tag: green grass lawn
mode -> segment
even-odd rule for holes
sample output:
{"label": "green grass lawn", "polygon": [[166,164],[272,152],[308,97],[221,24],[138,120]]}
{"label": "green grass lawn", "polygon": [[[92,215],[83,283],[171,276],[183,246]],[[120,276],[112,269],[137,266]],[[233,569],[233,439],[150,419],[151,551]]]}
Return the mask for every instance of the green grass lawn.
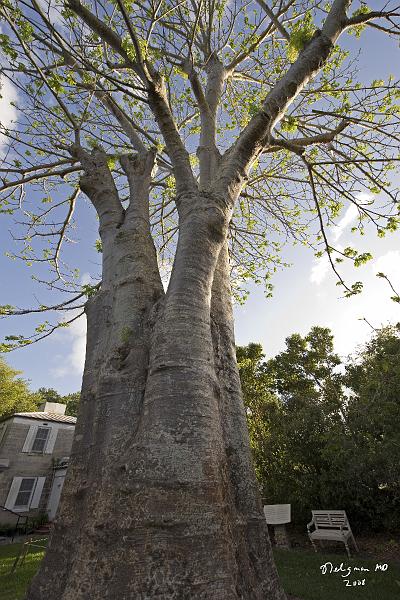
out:
{"label": "green grass lawn", "polygon": [[23,565],[17,568],[13,574],[9,573],[16,557],[22,545],[20,544],[9,544],[0,546],[0,600],[18,600],[22,599],[27,588],[31,580],[36,572],[41,561],[44,555],[44,550],[36,548],[32,548],[26,557]]}
{"label": "green grass lawn", "polygon": [[[274,549],[274,554],[279,574],[285,591],[305,600],[400,600],[400,566],[389,564],[386,571],[375,571],[376,563],[384,565],[383,561],[378,561],[354,558],[348,560],[347,555],[318,553],[295,550],[280,550]],[[349,566],[353,572],[348,576],[344,573],[338,572],[329,574],[329,566],[325,575],[321,573],[320,566],[330,562],[336,567],[340,567],[341,562],[346,571]],[[353,581],[361,580],[365,579],[365,585],[352,585]],[[364,572],[356,571],[354,567],[371,569]],[[348,579],[350,585],[345,585]]]}
{"label": "green grass lawn", "polygon": [[[275,550],[274,554],[278,569],[284,588],[287,592],[304,600],[400,600],[400,567],[389,564],[387,570],[383,572],[375,570],[376,561],[355,558],[348,560],[346,555],[314,553],[296,550]],[[22,544],[11,544],[0,547],[0,600],[21,600],[44,555],[44,551],[37,548],[32,548],[23,565],[17,568],[15,574],[10,574],[10,569]],[[321,575],[320,566],[330,561],[337,568],[342,561],[344,568],[350,567],[367,568],[371,570],[363,572],[354,571],[347,577],[342,577],[340,573]],[[354,580],[365,580],[365,585],[346,586],[346,578],[351,585]]]}

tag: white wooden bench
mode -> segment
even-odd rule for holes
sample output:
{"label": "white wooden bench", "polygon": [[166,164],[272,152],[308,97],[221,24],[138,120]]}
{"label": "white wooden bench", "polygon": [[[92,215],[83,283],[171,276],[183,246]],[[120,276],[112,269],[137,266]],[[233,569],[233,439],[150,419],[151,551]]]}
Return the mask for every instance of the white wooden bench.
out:
{"label": "white wooden bench", "polygon": [[[350,539],[358,553],[358,548],[356,543],[345,511],[341,510],[312,510],[312,521],[306,525],[309,537],[315,552],[317,552],[317,548],[315,542],[317,540],[321,541],[325,540],[330,541],[340,541],[344,543],[348,555],[350,558],[350,551],[348,543]],[[313,525],[315,529],[312,531]]]}

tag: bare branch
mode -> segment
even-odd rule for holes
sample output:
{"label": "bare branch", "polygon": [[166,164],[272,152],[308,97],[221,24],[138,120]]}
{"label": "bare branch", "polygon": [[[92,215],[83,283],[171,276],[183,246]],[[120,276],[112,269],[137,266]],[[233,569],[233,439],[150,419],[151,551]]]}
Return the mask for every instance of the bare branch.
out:
{"label": "bare branch", "polygon": [[321,234],[323,238],[326,252],[331,267],[341,285],[344,287],[348,294],[352,294],[352,290],[346,284],[337,269],[332,256],[332,249],[328,241],[323,220],[320,204],[319,203],[314,180],[313,170],[311,165],[303,158],[305,164],[309,175],[310,184],[312,192],[315,205],[317,211]]}
{"label": "bare branch", "polygon": [[[387,20],[392,23],[391,18],[400,17],[400,13],[399,9],[392,11],[371,11],[366,13],[362,13],[347,19],[346,28],[357,26],[368,23],[372,20],[378,19],[382,19]],[[384,29],[391,33],[396,32],[400,32],[399,26],[395,26],[394,29]]]}
{"label": "bare branch", "polygon": [[276,28],[282,35],[288,42],[290,39],[290,35],[270,8],[264,0],[256,0],[259,5],[266,13],[269,17]]}

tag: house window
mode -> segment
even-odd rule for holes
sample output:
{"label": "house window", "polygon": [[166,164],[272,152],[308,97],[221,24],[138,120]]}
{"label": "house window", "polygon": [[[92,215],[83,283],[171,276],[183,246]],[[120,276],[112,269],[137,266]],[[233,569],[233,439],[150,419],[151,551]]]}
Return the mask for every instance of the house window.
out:
{"label": "house window", "polygon": [[40,425],[31,425],[27,433],[24,444],[21,451],[25,453],[46,454],[52,454],[54,449],[55,443],[57,438],[58,428],[56,425],[51,427],[43,423]]}
{"label": "house window", "polygon": [[31,452],[44,453],[48,439],[50,431],[49,427],[38,427],[35,438],[33,442]]}
{"label": "house window", "polygon": [[36,478],[22,478],[20,486],[15,502],[14,507],[18,508],[29,507],[31,498],[33,493],[36,481]]}
{"label": "house window", "polygon": [[35,509],[39,507],[46,478],[42,476],[36,477],[22,477],[18,476],[13,478],[5,504],[5,508],[17,512],[26,512],[31,509]]}

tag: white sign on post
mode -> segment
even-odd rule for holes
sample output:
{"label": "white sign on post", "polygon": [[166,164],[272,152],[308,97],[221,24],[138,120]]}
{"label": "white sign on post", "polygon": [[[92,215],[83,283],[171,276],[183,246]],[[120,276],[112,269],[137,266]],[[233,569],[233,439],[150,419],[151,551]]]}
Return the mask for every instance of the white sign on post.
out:
{"label": "white sign on post", "polygon": [[274,505],[264,505],[264,513],[266,520],[269,525],[276,525],[289,523],[291,520],[291,504],[276,504]]}

